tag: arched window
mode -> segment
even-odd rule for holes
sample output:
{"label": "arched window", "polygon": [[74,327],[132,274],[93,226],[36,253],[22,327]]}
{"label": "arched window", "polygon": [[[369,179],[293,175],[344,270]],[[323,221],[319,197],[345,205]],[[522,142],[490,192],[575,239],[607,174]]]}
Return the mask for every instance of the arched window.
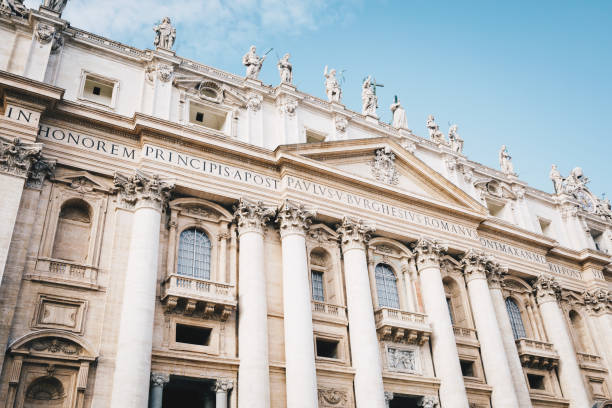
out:
{"label": "arched window", "polygon": [[520,310],[516,302],[511,298],[506,298],[505,302],[514,337],[516,339],[522,338],[526,337],[526,334],[520,311]]}
{"label": "arched window", "polygon": [[63,204],[60,211],[53,247],[52,258],[59,259],[81,263],[86,263],[88,254],[91,225],[91,212],[90,207],[85,201],[78,199],[72,199]]}
{"label": "arched window", "polygon": [[375,276],[378,299],[379,306],[400,309],[398,292],[395,274],[392,270],[391,267],[385,264],[378,264],[375,269]]}
{"label": "arched window", "polygon": [[180,235],[178,259],[178,269],[177,273],[180,275],[209,280],[210,278],[211,241],[204,231],[194,228],[184,230]]}

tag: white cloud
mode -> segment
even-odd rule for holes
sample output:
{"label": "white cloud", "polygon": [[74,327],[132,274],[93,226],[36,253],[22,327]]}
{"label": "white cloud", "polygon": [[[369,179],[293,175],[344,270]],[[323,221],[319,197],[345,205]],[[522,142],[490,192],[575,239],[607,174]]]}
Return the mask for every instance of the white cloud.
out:
{"label": "white cloud", "polygon": [[[139,47],[152,47],[153,36],[152,26],[164,16],[169,16],[177,27],[177,48],[182,55],[189,55],[213,52],[218,52],[229,47],[242,46],[254,39],[276,34],[297,35],[306,31],[311,31],[347,16],[356,3],[361,4],[362,0],[233,0],[229,1],[217,0],[143,0],[137,1],[115,0],[69,0],[63,17],[76,27]],[[25,4],[31,7],[38,7],[39,0],[26,0]]]}

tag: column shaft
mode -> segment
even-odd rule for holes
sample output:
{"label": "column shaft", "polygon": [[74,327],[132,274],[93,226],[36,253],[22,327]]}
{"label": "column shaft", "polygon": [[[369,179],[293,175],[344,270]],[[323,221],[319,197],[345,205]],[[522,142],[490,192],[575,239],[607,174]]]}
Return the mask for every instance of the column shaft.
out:
{"label": "column shaft", "polygon": [[305,235],[296,233],[282,236],[283,288],[284,322],[287,408],[316,408],[318,404],[317,385],[314,350],[311,297],[308,275],[309,271],[306,250]]}
{"label": "column shaft", "polygon": [[225,391],[217,391],[215,395],[215,408],[227,408],[227,392]]}
{"label": "column shaft", "polygon": [[25,178],[4,174],[0,174],[0,186],[2,193],[0,196],[0,211],[3,221],[0,225],[0,284],[1,284],[5,269],[10,245],[13,236],[13,232],[16,221],[22,194],[25,182]]}
{"label": "column shaft", "polygon": [[517,350],[515,341],[502,292],[499,288],[492,288],[490,292],[497,319],[501,333],[504,347],[510,370],[515,391],[517,395],[519,406],[521,408],[530,408],[532,405],[528,387],[526,383],[522,365]]}

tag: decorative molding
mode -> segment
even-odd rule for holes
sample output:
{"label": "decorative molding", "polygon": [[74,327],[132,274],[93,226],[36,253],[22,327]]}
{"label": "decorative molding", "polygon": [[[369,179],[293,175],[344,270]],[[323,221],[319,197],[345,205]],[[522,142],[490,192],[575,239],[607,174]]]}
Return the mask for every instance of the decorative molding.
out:
{"label": "decorative molding", "polygon": [[286,99],[284,98],[278,101],[277,102],[277,106],[281,114],[285,114],[291,117],[295,116],[296,111],[298,106],[298,101],[295,99]]}
{"label": "decorative molding", "polygon": [[426,269],[433,268],[440,269],[440,262],[441,258],[447,250],[447,246],[436,240],[422,237],[418,240],[413,249],[416,255],[417,268],[419,272]]}
{"label": "decorative molding", "polygon": [[319,408],[348,408],[349,401],[348,392],[345,390],[340,390],[332,388],[318,388],[318,396]]}
{"label": "decorative molding", "polygon": [[387,184],[395,185],[399,184],[399,174],[395,165],[395,156],[389,147],[384,147],[386,148],[376,150],[376,157],[369,163],[372,174],[376,180],[383,182]]}
{"label": "decorative molding", "polygon": [[37,352],[47,352],[53,354],[68,356],[78,355],[81,351],[81,347],[77,344],[68,340],[60,338],[40,338],[33,340],[30,344],[30,350]]}
{"label": "decorative molding", "polygon": [[226,393],[234,387],[234,383],[232,379],[224,378],[220,378],[216,380],[214,385],[212,386],[212,390],[215,392],[224,392]]}
{"label": "decorative molding", "polygon": [[487,265],[491,260],[489,256],[488,256],[482,251],[471,249],[469,249],[462,258],[461,262],[461,266],[467,283],[471,281],[471,280],[480,278],[482,279],[486,278],[486,271]]}
{"label": "decorative molding", "polygon": [[387,362],[388,368],[394,371],[405,372],[414,374],[416,373],[420,373],[419,360],[419,352],[418,348],[402,348],[387,346]]}
{"label": "decorative molding", "polygon": [[239,231],[239,235],[249,232],[255,232],[262,233],[266,223],[275,215],[275,211],[273,209],[264,207],[264,205],[261,201],[256,203],[251,203],[241,198],[236,206],[234,206],[234,217]]}
{"label": "decorative molding", "polygon": [[373,226],[365,224],[362,219],[353,219],[345,216],[343,217],[342,224],[338,225],[336,229],[341,238],[341,243],[343,251],[346,252],[352,249],[360,249],[364,250],[366,245],[375,229]]}
{"label": "decorative molding", "polygon": [[47,44],[53,40],[55,36],[56,30],[53,26],[40,22],[36,24],[35,36],[38,42],[42,44]]}
{"label": "decorative molding", "polygon": [[308,209],[303,205],[292,202],[286,199],[281,206],[278,211],[275,222],[279,224],[281,237],[284,237],[293,234],[299,234],[304,235],[309,228],[312,222],[312,217],[316,216],[316,212]]}
{"label": "decorative molding", "polygon": [[612,313],[612,291],[600,288],[595,289],[590,291],[583,291],[582,295],[585,304],[590,311],[596,314]]}
{"label": "decorative molding", "polygon": [[56,166],[56,161],[41,157],[34,162],[30,168],[26,185],[29,188],[41,189],[44,182],[45,178],[52,178],[54,174]]}
{"label": "decorative molding", "polygon": [[261,95],[255,94],[248,94],[247,99],[246,106],[248,110],[254,112],[258,112],[260,109],[263,101],[263,97]]}
{"label": "decorative molding", "polygon": [[348,125],[348,121],[345,117],[341,116],[336,116],[334,120],[335,127],[338,132],[343,133],[346,131]]}
{"label": "decorative molding", "polygon": [[547,275],[541,274],[532,284],[534,294],[538,303],[538,304],[542,304],[553,301],[559,301],[561,298],[561,294],[562,290],[560,285],[555,278]]}
{"label": "decorative molding", "polygon": [[158,175],[150,175],[138,170],[131,176],[125,176],[117,172],[114,174],[114,186],[119,191],[121,199],[129,208],[146,206],[161,210],[165,207],[175,184],[162,181]]}
{"label": "decorative molding", "polygon": [[420,398],[418,402],[418,406],[421,408],[438,408],[439,406],[439,400],[437,396],[424,396]]}
{"label": "decorative molding", "polygon": [[27,177],[32,166],[36,162],[42,159],[41,151],[43,146],[43,143],[22,143],[18,137],[11,140],[0,136],[0,171],[9,174],[21,177]]}
{"label": "decorative molding", "polygon": [[500,289],[505,286],[505,278],[508,274],[508,270],[507,267],[503,266],[492,257],[489,257],[489,261],[486,268],[486,273],[488,284],[490,289]]}

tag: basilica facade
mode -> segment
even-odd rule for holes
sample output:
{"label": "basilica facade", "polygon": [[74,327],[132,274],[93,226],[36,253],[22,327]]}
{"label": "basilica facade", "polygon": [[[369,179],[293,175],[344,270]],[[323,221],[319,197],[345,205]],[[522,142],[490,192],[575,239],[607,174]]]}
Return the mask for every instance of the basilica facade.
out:
{"label": "basilica facade", "polygon": [[[2,0],[0,8],[0,347],[0,405],[9,408],[194,408],[411,408],[612,407],[612,213],[609,202],[593,195],[579,166],[565,178],[553,165],[550,175],[554,194],[534,189],[518,178],[506,146],[499,150],[500,170],[486,167],[465,157],[457,125],[446,136],[431,116],[414,132],[409,129],[403,106],[395,99],[391,125],[378,120],[376,82],[368,77],[362,88],[362,113],[346,108],[335,70],[326,68],[321,81],[327,101],[302,92],[292,85],[293,71],[288,53],[275,66],[252,47],[244,57],[245,75],[225,72],[176,55],[172,46],[182,38],[167,17],[154,26],[153,49],[142,50],[85,31],[61,18],[66,1],[44,1],[40,8],[29,10],[19,0]],[[269,86],[257,79],[261,69],[279,69],[279,85]]]}

